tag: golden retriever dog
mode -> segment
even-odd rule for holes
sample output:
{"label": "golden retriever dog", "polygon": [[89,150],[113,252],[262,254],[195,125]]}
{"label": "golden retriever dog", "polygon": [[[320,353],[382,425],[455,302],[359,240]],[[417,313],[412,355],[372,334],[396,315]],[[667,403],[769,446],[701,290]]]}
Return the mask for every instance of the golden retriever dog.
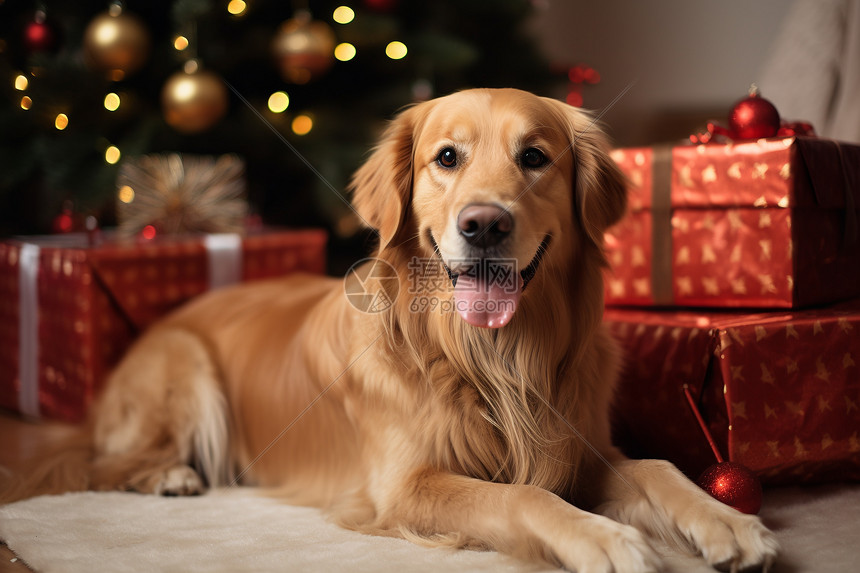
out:
{"label": "golden retriever dog", "polygon": [[729,568],[768,567],[778,551],[775,537],[759,520],[715,501],[666,461],[626,459],[610,442],[609,408],[621,356],[602,326],[603,233],[625,210],[625,182],[607,154],[607,141],[589,114],[559,102],[512,89],[466,91],[409,107],[393,120],[352,183],[356,213],[380,235],[375,257],[350,273],[350,280],[300,275],[218,290],[194,300],[146,332],[111,375],[80,441],[34,471],[6,498],[69,489],[122,489],[166,495],[194,494],[211,487],[240,483],[259,486],[291,502],[322,507],[340,524],[362,532],[405,537],[426,544],[491,549],[584,572],[659,571],[661,561],[647,540],[658,537],[702,554],[709,563]]}

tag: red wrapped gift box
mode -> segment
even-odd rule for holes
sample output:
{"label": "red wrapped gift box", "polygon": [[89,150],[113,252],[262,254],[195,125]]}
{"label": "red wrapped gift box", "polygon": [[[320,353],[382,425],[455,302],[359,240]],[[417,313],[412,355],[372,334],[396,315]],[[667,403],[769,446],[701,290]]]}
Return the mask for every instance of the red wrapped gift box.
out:
{"label": "red wrapped gift box", "polygon": [[212,235],[160,240],[138,244],[124,244],[108,241],[98,247],[87,247],[86,238],[80,235],[28,238],[0,243],[0,406],[34,416],[43,416],[69,421],[80,421],[109,369],[120,359],[125,349],[143,329],[178,305],[207,290],[235,282],[274,277],[300,271],[324,273],[326,232],[310,230],[259,233],[241,237],[237,235]]}
{"label": "red wrapped gift box", "polygon": [[860,245],[858,241],[858,218],[860,203],[860,147],[806,136],[738,143],[614,150],[613,157],[630,180],[629,212],[621,222],[606,233],[607,252],[611,266],[606,278],[606,302],[613,305],[790,308],[827,304],[860,296]]}
{"label": "red wrapped gift box", "polygon": [[613,424],[615,441],[631,456],[669,459],[694,479],[716,460],[683,392],[687,385],[724,458],[744,464],[760,475],[764,483],[793,483],[860,478],[860,308],[860,300],[828,309],[769,313],[646,311],[631,309],[607,309],[605,316],[608,326],[625,351],[625,366],[616,395]]}

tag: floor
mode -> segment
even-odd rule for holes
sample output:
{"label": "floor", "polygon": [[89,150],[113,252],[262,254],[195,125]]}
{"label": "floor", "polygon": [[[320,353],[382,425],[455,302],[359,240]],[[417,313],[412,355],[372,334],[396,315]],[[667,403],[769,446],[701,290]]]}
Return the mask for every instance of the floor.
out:
{"label": "floor", "polygon": [[[3,438],[0,450],[0,467],[8,468],[14,471],[21,466],[22,462],[42,446],[58,438],[67,432],[67,428],[62,426],[26,421],[14,414],[0,411],[0,434]],[[31,571],[22,562],[14,561],[15,555],[4,544],[0,543],[0,573],[21,573]]]}

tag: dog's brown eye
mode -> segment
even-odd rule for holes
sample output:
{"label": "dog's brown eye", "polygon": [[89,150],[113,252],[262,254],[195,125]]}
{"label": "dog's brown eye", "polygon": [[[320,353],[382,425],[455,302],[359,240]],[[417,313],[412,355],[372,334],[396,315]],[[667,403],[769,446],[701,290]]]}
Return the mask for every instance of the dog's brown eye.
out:
{"label": "dog's brown eye", "polygon": [[534,169],[542,167],[547,162],[546,156],[539,150],[535,148],[529,148],[524,151],[521,156],[521,162],[524,168]]}
{"label": "dog's brown eye", "polygon": [[437,157],[436,162],[441,166],[445,168],[454,168],[457,164],[457,158],[456,151],[452,148],[449,147],[442,150]]}

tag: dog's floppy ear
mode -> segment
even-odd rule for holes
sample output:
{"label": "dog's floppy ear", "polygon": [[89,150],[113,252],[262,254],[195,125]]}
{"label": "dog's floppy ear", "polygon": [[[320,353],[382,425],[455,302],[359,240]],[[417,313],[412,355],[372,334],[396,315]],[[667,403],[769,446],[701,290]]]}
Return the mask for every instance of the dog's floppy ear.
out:
{"label": "dog's floppy ear", "polygon": [[609,141],[600,126],[589,113],[557,100],[548,100],[562,116],[567,126],[574,160],[574,198],[577,215],[585,231],[595,244],[602,245],[604,231],[619,220],[625,212],[627,195],[626,178],[609,155]]}
{"label": "dog's floppy ear", "polygon": [[381,246],[388,244],[395,236],[405,220],[412,191],[413,167],[413,145],[420,110],[419,106],[406,109],[391,121],[369,158],[355,173],[350,186],[353,193],[353,205],[363,222],[379,232]]}

